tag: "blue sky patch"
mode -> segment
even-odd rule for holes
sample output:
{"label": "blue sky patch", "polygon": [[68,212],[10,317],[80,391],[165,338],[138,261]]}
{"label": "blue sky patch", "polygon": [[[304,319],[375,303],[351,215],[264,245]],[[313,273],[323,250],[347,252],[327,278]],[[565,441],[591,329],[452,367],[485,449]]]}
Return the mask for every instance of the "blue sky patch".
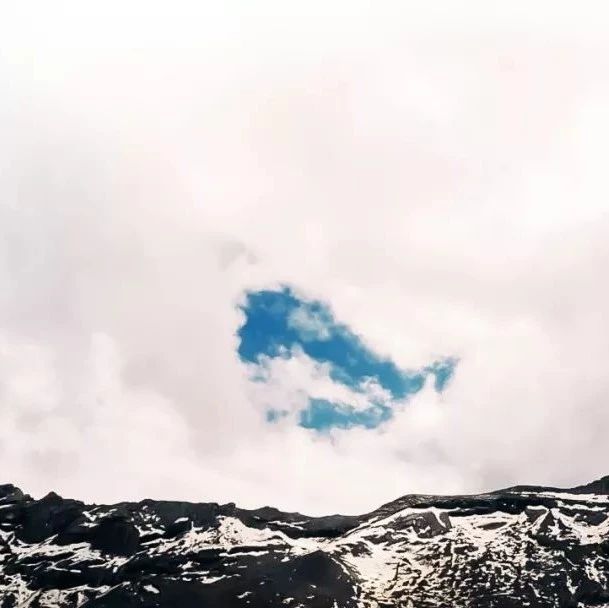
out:
{"label": "blue sky patch", "polygon": [[299,419],[299,424],[305,428],[320,430],[326,430],[332,428],[339,428],[346,429],[356,426],[362,426],[366,428],[375,428],[392,416],[391,408],[383,404],[374,404],[365,409],[357,409],[347,404],[335,403],[322,399],[311,399],[308,408],[300,412]]}
{"label": "blue sky patch", "polygon": [[[239,330],[239,356],[246,363],[257,365],[261,363],[261,358],[289,357],[297,348],[317,362],[329,365],[331,379],[357,392],[364,392],[371,379],[390,394],[392,399],[398,400],[421,390],[428,375],[433,375],[435,389],[442,392],[453,373],[457,361],[449,358],[435,362],[420,370],[402,370],[390,360],[379,356],[368,348],[359,337],[345,325],[337,322],[328,306],[321,302],[301,300],[289,287],[278,290],[265,290],[248,293],[243,308],[245,322]],[[331,402],[321,399],[310,399],[308,408],[300,412],[299,423],[302,427],[320,430],[336,427],[343,428],[358,426],[373,428],[391,417],[391,408],[382,404],[371,404],[368,409],[355,408],[348,404]],[[277,408],[267,411],[267,422],[279,421],[280,403]]]}

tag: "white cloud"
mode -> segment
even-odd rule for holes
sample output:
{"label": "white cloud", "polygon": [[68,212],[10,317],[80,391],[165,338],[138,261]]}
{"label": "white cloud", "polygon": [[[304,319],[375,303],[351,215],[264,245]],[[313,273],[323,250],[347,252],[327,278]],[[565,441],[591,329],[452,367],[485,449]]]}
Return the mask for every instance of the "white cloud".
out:
{"label": "white cloud", "polygon": [[[576,483],[606,473],[609,382],[605,368],[609,348],[608,293],[604,279],[609,239],[608,191],[604,163],[609,95],[605,7],[599,3],[571,15],[570,3],[501,4],[473,2],[439,11],[425,3],[374,5],[362,3],[311,4],[304,15],[286,14],[285,4],[260,3],[259,10],[184,3],[167,16],[160,3],[128,5],[108,3],[98,16],[79,3],[21,3],[10,9],[1,24],[0,98],[0,329],[0,462],[6,478],[37,494],[50,489],[100,501],[155,496],[274,505],[307,511],[362,511],[409,491],[471,491],[518,482]],[[290,425],[266,425],[236,351],[243,289],[292,284],[309,297],[322,300],[373,349],[412,369],[442,355],[461,359],[452,383],[442,397],[427,389],[378,431],[336,431],[329,440]],[[294,385],[327,395],[339,389],[301,357],[291,369],[274,369],[266,398],[294,394]]]}
{"label": "white cloud", "polygon": [[294,414],[290,421],[294,421],[300,411],[309,407],[309,398],[329,401],[338,404],[347,404],[357,410],[365,410],[375,403],[380,404],[391,403],[391,394],[372,378],[364,380],[357,391],[344,384],[334,381],[331,377],[331,364],[315,361],[296,347],[286,356],[271,358],[262,356],[257,364],[251,364],[251,376],[263,381],[252,382],[248,389],[249,401],[252,407],[257,407],[262,415],[269,409],[277,409]]}
{"label": "white cloud", "polygon": [[324,319],[320,313],[310,309],[310,307],[304,305],[300,305],[289,313],[287,320],[288,326],[298,331],[301,338],[306,341],[311,340],[328,340],[331,336],[331,329],[328,320]]}

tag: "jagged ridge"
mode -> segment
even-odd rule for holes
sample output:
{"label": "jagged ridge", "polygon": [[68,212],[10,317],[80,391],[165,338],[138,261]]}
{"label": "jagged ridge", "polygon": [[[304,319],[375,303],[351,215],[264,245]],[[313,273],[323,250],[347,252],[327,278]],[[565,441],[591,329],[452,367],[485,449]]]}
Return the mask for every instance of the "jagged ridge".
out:
{"label": "jagged ridge", "polygon": [[51,493],[37,501],[12,485],[0,485],[0,608],[124,608],[137,606],[162,608],[241,607],[330,607],[491,608],[609,606],[609,476],[588,484],[567,490],[534,486],[518,486],[481,495],[455,496],[408,495],[361,516],[310,517],[266,507],[255,510],[239,509],[235,504],[196,503],[147,500],[113,505],[89,505]]}

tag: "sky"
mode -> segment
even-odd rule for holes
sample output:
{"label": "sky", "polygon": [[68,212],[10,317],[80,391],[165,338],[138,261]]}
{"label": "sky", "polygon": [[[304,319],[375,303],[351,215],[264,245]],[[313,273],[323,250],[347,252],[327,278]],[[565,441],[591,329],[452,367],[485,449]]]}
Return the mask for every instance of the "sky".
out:
{"label": "sky", "polygon": [[399,369],[394,362],[371,351],[360,338],[334,319],[331,310],[321,302],[302,300],[288,286],[275,290],[264,290],[248,293],[242,309],[245,315],[245,321],[239,330],[239,357],[250,368],[250,378],[266,387],[273,382],[284,382],[288,376],[284,368],[294,365],[294,361],[302,361],[323,370],[323,375],[330,380],[334,390],[327,392],[328,386],[318,388],[302,383],[298,385],[290,381],[289,390],[299,392],[304,401],[294,401],[294,397],[275,398],[267,404],[266,418],[269,423],[288,418],[284,422],[320,431],[357,426],[374,429],[392,416],[394,405],[421,391],[430,377],[435,391],[441,392],[452,375],[456,362],[451,359],[438,360],[418,370]]}
{"label": "sky", "polygon": [[574,486],[609,473],[609,373],[609,290],[606,279],[609,250],[609,188],[605,161],[609,131],[609,13],[603,2],[384,2],[142,2],[36,2],[5,2],[0,30],[0,461],[3,479],[38,497],[49,491],[97,502],[156,498],[266,505],[309,513],[362,513],[407,493],[479,492],[521,483]]}

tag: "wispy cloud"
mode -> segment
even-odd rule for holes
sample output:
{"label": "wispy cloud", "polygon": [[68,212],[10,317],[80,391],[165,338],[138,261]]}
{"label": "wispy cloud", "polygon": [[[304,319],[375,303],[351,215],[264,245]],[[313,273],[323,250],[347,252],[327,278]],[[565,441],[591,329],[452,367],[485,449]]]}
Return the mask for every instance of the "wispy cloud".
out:
{"label": "wispy cloud", "polygon": [[[285,409],[276,409],[286,402],[298,403],[296,421],[304,427],[319,430],[326,430],[336,426],[346,428],[359,425],[372,429],[392,417],[392,402],[400,401],[421,390],[427,376],[434,375],[436,390],[443,390],[454,369],[455,361],[449,357],[418,370],[401,370],[391,361],[380,357],[368,348],[349,328],[335,320],[328,305],[298,297],[289,287],[279,290],[268,290],[249,293],[244,307],[245,321],[239,332],[240,339],[239,352],[250,368],[249,373],[253,381],[264,383],[255,387],[262,395],[270,384],[282,385],[285,392],[281,397],[274,393],[277,403],[268,402],[271,422],[283,419],[275,413],[289,411]],[[299,394],[300,398],[289,398],[290,392]],[[308,397],[308,403],[303,403],[303,396]]]}

